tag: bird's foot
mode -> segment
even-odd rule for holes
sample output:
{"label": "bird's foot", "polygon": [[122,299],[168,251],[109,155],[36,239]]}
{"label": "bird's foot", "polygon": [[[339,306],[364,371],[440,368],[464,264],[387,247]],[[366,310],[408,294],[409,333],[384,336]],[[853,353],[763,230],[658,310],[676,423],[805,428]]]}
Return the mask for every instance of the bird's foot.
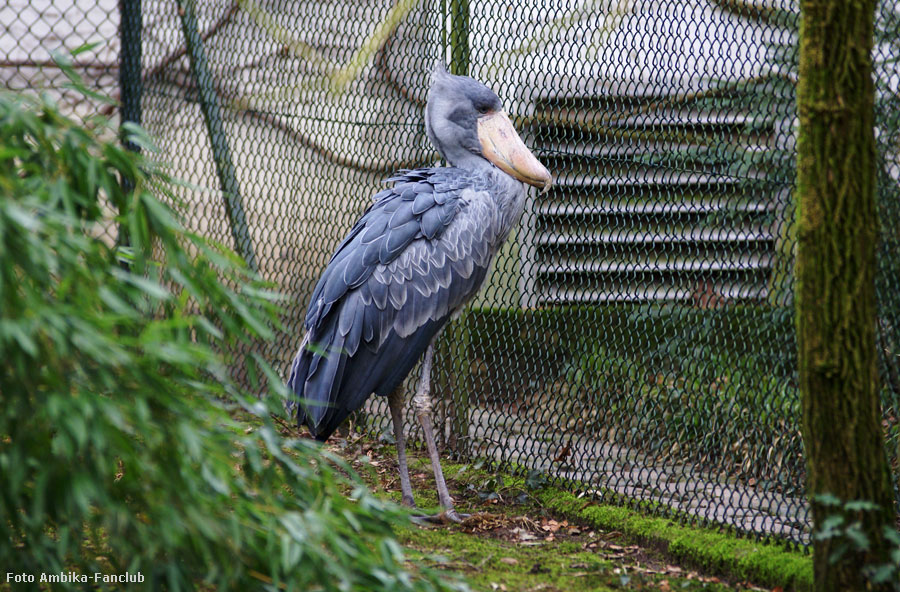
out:
{"label": "bird's foot", "polygon": [[405,507],[412,509],[418,509],[418,508],[412,496],[403,495],[401,500],[401,504]]}
{"label": "bird's foot", "polygon": [[437,514],[429,515],[419,515],[413,516],[413,520],[418,523],[423,524],[449,525],[453,523],[460,524],[471,516],[470,514],[458,513],[455,509],[451,509],[445,510]]}

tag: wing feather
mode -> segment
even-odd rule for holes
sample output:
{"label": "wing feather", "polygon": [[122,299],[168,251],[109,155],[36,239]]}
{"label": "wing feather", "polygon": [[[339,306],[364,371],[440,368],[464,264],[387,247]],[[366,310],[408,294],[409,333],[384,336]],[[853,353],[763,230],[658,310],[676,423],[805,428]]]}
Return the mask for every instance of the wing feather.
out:
{"label": "wing feather", "polygon": [[420,215],[427,211],[436,205],[433,191],[429,192],[422,191],[417,194],[412,207],[412,212],[416,215]]}
{"label": "wing feather", "polygon": [[420,233],[421,225],[419,221],[413,219],[398,227],[391,229],[382,244],[379,254],[379,261],[383,264],[388,264],[401,254],[405,247]]}
{"label": "wing feather", "polygon": [[486,277],[492,257],[498,246],[485,228],[494,217],[493,200],[487,191],[474,188],[478,181],[461,170],[441,168],[410,171],[394,179],[398,184],[377,194],[375,201],[340,245],[314,291],[306,319],[307,336],[292,365],[289,385],[301,403],[297,412],[298,423],[306,423],[317,437],[325,440],[347,415],[360,406],[371,393],[387,394],[397,387],[448,319],[476,293]]}

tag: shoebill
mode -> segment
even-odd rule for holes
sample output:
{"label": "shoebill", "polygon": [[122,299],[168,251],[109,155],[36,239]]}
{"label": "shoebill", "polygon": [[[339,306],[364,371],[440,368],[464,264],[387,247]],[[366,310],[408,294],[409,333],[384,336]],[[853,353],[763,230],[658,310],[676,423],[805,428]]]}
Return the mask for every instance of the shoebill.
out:
{"label": "shoebill", "polygon": [[292,364],[289,385],[297,399],[291,406],[299,425],[305,424],[316,438],[323,441],[373,394],[387,397],[396,439],[403,504],[415,508],[405,452],[402,382],[421,358],[421,375],[413,400],[432,464],[440,503],[444,509],[438,519],[460,521],[447,489],[433,435],[430,387],[434,340],[449,320],[456,317],[483,285],[493,259],[522,214],[529,184],[545,190],[553,183],[550,174],[521,141],[495,92],[469,77],[450,75],[440,66],[432,74],[425,114],[425,126],[428,138],[449,166],[400,171],[388,181],[392,186],[376,194],[370,206],[339,245],[314,289],[305,319],[306,335]]}

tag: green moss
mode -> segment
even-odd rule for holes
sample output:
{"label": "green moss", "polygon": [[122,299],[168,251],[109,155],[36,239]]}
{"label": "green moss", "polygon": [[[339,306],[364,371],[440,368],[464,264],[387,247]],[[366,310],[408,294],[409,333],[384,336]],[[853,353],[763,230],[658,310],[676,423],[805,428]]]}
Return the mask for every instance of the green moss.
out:
{"label": "green moss", "polygon": [[568,543],[528,546],[444,528],[412,528],[397,535],[414,559],[440,567],[463,573],[474,590],[497,590],[501,584],[509,591],[534,589],[551,590],[579,590],[586,589],[602,591],[615,589],[618,578],[615,565],[594,553],[580,550],[580,545]]}
{"label": "green moss", "polygon": [[571,494],[548,488],[538,494],[539,501],[552,511],[570,520],[583,521],[596,528],[619,531],[635,541],[658,549],[674,560],[699,569],[768,586],[780,586],[786,590],[808,591],[813,589],[813,575],[811,558],[778,545],[743,539],[710,529],[685,526],[674,523],[667,519],[646,517],[626,508],[606,506],[583,501]]}

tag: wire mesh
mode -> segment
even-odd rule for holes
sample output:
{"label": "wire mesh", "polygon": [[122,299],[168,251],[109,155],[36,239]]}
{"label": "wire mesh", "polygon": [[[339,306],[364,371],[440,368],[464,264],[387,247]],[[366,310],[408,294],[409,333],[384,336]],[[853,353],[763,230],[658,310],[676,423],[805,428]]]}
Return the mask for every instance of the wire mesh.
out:
{"label": "wire mesh", "polygon": [[[540,470],[566,486],[610,502],[637,505],[672,518],[731,526],[739,532],[808,544],[811,528],[804,493],[792,302],[794,139],[798,12],[796,2],[740,0],[533,0],[514,4],[492,0],[216,0],[142,0],[142,117],[174,174],[188,183],[176,189],[191,227],[235,248],[288,296],[284,330],[264,355],[286,370],[300,342],[308,298],[331,253],[392,171],[439,163],[422,124],[429,70],[439,60],[486,83],[500,96],[522,136],[557,179],[549,194],[532,195],[522,222],[496,258],[493,274],[474,304],[442,334],[437,349],[435,385],[441,441],[462,457],[483,457],[519,471]],[[878,7],[874,57],[882,240],[879,256],[879,332],[887,451],[897,482],[900,367],[898,363],[900,218],[900,9],[884,0]],[[48,50],[105,41],[78,61],[89,80],[116,97],[116,2],[14,0],[0,11],[0,78],[12,90],[61,87]],[[373,396],[364,410],[372,431],[389,431],[387,403]],[[75,112],[99,107],[73,103]]]}

